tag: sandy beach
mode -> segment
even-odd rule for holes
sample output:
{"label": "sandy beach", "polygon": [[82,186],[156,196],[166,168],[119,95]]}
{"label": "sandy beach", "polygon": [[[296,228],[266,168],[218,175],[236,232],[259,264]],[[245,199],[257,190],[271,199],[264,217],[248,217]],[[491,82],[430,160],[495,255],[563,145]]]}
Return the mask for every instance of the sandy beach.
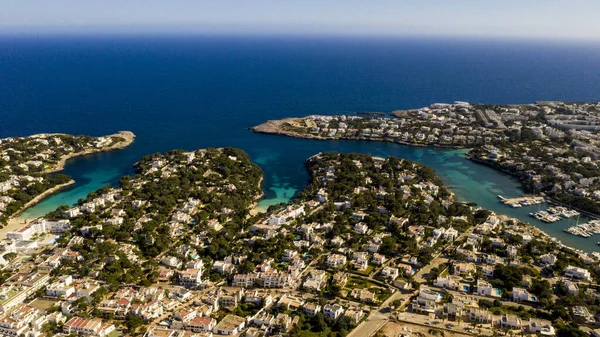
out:
{"label": "sandy beach", "polygon": [[24,206],[21,210],[9,218],[7,225],[0,229],[0,238],[4,238],[8,232],[16,230],[26,224],[25,220],[34,220],[32,219],[24,219],[19,216],[23,211],[55,193],[75,183],[74,179],[69,181],[69,182],[62,184],[56,186],[52,188],[47,190],[33,199],[28,202]]}

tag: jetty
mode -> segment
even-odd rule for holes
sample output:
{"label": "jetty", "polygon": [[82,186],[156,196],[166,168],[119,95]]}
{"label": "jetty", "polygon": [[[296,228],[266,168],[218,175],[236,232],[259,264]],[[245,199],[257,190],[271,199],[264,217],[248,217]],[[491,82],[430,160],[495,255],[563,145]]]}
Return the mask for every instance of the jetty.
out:
{"label": "jetty", "polygon": [[534,196],[525,196],[513,198],[506,198],[500,195],[497,196],[501,201],[504,204],[514,208],[518,208],[524,206],[528,206],[540,204],[545,202],[544,197]]}

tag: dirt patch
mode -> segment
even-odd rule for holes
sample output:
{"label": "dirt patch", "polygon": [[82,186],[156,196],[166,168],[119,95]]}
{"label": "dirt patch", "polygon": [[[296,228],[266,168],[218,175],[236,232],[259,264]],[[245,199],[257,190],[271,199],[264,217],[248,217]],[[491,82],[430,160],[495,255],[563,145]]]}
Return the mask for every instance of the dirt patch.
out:
{"label": "dirt patch", "polygon": [[43,299],[39,298],[30,303],[32,304],[31,305],[39,310],[43,310],[43,311],[47,310],[53,306],[58,302],[56,301],[47,299]]}
{"label": "dirt patch", "polygon": [[466,335],[451,332],[446,330],[438,329],[434,327],[425,327],[420,325],[412,324],[401,322],[387,322],[384,326],[375,336],[382,337],[396,337],[404,335],[404,336],[421,337],[455,337],[464,336]]}

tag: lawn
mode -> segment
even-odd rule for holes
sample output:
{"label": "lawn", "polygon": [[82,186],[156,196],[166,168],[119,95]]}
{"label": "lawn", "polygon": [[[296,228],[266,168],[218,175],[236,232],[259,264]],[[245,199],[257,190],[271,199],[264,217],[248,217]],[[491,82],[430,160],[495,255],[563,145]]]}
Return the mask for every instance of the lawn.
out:
{"label": "lawn", "polygon": [[369,276],[373,271],[374,267],[370,265],[366,268],[367,269],[361,271],[357,270],[353,270],[353,272],[366,276]]}
{"label": "lawn", "polygon": [[361,289],[375,287],[379,287],[378,285],[368,280],[363,279],[358,277],[350,276],[347,283],[345,287],[351,290],[355,288]]}

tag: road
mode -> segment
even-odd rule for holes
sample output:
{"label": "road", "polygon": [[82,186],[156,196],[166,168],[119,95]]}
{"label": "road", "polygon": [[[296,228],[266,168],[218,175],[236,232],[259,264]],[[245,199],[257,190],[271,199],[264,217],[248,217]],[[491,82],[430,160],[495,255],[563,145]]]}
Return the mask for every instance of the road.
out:
{"label": "road", "polygon": [[370,337],[374,335],[378,331],[390,320],[386,319],[373,319],[369,318],[363,322],[356,328],[349,333],[346,337]]}

